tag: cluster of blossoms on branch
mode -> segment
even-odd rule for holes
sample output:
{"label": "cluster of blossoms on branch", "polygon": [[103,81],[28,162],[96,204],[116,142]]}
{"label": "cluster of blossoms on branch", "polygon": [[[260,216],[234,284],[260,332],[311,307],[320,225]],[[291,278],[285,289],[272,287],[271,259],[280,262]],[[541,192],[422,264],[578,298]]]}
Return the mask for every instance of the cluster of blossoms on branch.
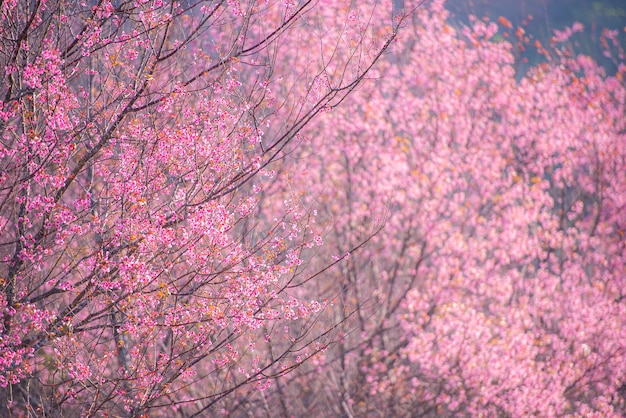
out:
{"label": "cluster of blossoms on branch", "polygon": [[[315,218],[294,194],[268,194],[266,186],[281,180],[271,167],[298,143],[302,129],[324,111],[340,104],[357,86],[395,37],[399,21],[387,20],[344,28],[342,23],[357,16],[346,2],[152,0],[118,1],[17,0],[0,2],[0,227],[0,415],[77,416],[191,416],[219,410],[235,411],[250,392],[271,387],[271,382],[327,347],[336,325],[320,327],[317,320],[328,303],[298,291],[316,274],[301,267],[321,241]],[[318,49],[307,52],[299,49],[299,39],[316,39]],[[293,69],[279,74],[276,63],[293,62]],[[269,216],[262,209],[268,201],[276,208]],[[349,53],[333,54],[339,48]]]}

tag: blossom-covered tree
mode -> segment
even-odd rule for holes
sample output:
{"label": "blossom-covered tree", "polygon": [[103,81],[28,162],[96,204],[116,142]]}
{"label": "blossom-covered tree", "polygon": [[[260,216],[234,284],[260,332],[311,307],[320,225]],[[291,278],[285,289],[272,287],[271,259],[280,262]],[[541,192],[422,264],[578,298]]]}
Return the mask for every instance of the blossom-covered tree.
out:
{"label": "blossom-covered tree", "polygon": [[[295,289],[312,281],[298,268],[320,242],[312,212],[294,195],[273,195],[266,189],[274,180],[273,164],[291,152],[302,130],[322,112],[343,103],[389,46],[402,20],[374,2],[353,7],[344,1],[115,1],[15,0],[0,2],[0,232],[0,312],[0,414],[51,416],[191,416],[219,410],[233,411],[245,404],[249,390],[266,389],[275,377],[285,374],[328,345],[336,323],[317,321],[325,303],[314,298],[301,299]],[[259,212],[271,201],[273,213]]]}
{"label": "blossom-covered tree", "polygon": [[626,64],[615,31],[605,31],[601,40],[619,71],[610,76],[589,57],[574,54],[567,40],[582,28],[579,24],[555,33],[551,46],[533,42],[546,61],[520,76],[517,70],[518,47],[534,47],[524,32],[502,17],[498,24],[474,19],[471,27],[453,27],[441,1],[434,1],[415,15],[379,72],[382,82],[361,89],[350,104],[325,115],[307,133],[311,141],[301,148],[289,187],[306,191],[301,200],[319,208],[318,224],[326,227],[318,260],[344,256],[349,247],[369,236],[380,218],[386,227],[370,243],[341,262],[341,268],[318,282],[320,295],[331,282],[343,283],[341,292],[327,292],[338,317],[354,311],[337,344],[331,346],[320,359],[288,377],[283,389],[294,394],[285,403],[288,414],[324,416],[618,416],[626,414],[626,269]]}

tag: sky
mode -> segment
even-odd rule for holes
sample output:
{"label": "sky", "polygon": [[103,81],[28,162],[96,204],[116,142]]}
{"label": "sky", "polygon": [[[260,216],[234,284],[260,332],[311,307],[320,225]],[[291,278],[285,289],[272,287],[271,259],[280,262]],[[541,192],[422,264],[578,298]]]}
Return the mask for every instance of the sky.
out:
{"label": "sky", "polygon": [[[622,41],[622,45],[626,45],[626,0],[447,0],[447,7],[452,13],[452,19],[465,23],[470,13],[480,18],[487,17],[495,22],[502,15],[512,22],[514,26],[524,25],[527,33],[547,44],[555,29],[561,30],[566,26],[570,26],[575,22],[581,22],[585,27],[585,33],[576,36],[573,40],[578,52],[589,55],[606,67],[609,73],[613,72],[617,69],[604,58],[599,47],[598,37],[604,28],[617,29]],[[540,58],[531,53],[528,57],[531,63]],[[533,19],[528,19],[529,14]]]}

